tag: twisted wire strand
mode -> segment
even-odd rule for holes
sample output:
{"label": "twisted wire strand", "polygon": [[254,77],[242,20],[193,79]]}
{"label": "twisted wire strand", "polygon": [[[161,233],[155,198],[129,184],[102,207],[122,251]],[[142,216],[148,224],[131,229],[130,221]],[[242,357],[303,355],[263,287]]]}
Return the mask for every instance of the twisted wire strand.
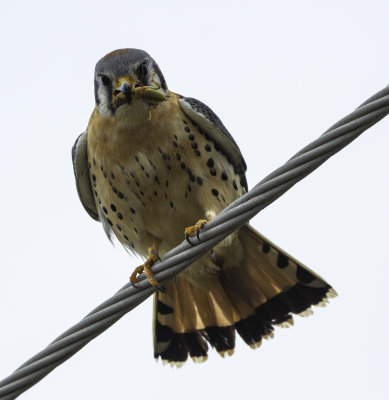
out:
{"label": "twisted wire strand", "polygon": [[[165,255],[162,261],[154,264],[152,268],[156,279],[160,282],[171,279],[229,235],[246,223],[255,215],[274,201],[298,182],[311,173],[329,158],[355,139],[362,133],[383,118],[389,113],[389,85],[364,102],[354,111],[336,123],[315,140],[296,154],[282,166],[267,176],[252,189],[232,203],[202,229],[200,242],[196,238],[192,247],[185,241]],[[40,352],[23,364],[12,374],[0,382],[0,400],[14,399],[43,378],[59,365],[65,361],[151,295],[155,290],[142,273],[135,289],[129,282],[109,299],[93,310],[78,323],[66,331]]]}

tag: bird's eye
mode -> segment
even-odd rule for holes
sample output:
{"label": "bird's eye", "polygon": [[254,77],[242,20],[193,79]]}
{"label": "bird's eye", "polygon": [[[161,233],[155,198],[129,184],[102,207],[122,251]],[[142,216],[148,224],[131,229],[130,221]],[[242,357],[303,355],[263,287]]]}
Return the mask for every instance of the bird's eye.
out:
{"label": "bird's eye", "polygon": [[110,79],[107,75],[101,74],[100,77],[101,81],[104,86],[106,86],[110,84]]}
{"label": "bird's eye", "polygon": [[139,81],[143,83],[143,84],[147,84],[146,79],[147,81],[148,70],[146,62],[144,62],[140,64],[137,69],[137,73]]}

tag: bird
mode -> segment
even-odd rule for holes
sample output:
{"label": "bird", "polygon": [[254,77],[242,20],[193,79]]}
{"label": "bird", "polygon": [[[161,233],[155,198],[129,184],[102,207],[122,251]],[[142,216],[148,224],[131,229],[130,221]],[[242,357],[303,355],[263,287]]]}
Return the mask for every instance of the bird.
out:
{"label": "bird", "polygon": [[153,326],[154,356],[164,364],[179,367],[190,357],[196,363],[206,361],[210,346],[222,357],[233,355],[237,334],[253,349],[260,347],[262,340],[274,337],[274,327],[288,327],[293,325],[293,314],[304,316],[312,314],[312,306],[324,306],[337,293],[326,281],[247,224],[229,236],[173,279],[162,284],[155,280],[150,266],[185,239],[191,244],[203,227],[233,201],[247,192],[246,163],[236,142],[217,115],[201,101],[170,91],[158,65],[147,52],[137,49],[119,49],[109,53],[97,62],[94,75],[95,104],[86,129],[77,139],[72,149],[72,156],[76,185],[80,201],[90,217],[100,222],[110,241],[115,237],[127,250],[140,256],[146,261],[132,272],[130,280],[136,286],[138,274],[144,272],[150,282],[155,288]]}

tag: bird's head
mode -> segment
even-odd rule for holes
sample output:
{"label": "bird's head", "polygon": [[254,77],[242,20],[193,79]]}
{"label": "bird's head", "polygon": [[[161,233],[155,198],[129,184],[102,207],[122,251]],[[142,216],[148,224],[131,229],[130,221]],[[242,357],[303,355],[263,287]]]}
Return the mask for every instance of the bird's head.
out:
{"label": "bird's head", "polygon": [[103,117],[109,118],[120,112],[129,112],[125,109],[135,104],[141,105],[143,108],[154,106],[167,99],[168,91],[166,83],[161,71],[155,61],[145,51],[134,49],[120,49],[112,52],[100,59],[96,65],[94,81],[95,89],[95,97],[98,113]]}

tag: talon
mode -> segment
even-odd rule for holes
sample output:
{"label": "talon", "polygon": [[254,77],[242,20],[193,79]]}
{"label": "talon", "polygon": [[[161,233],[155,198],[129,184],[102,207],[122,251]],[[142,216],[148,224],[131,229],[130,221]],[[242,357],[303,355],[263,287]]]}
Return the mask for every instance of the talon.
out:
{"label": "talon", "polygon": [[138,287],[134,284],[138,282],[137,274],[145,273],[145,274],[150,284],[160,291],[165,292],[165,288],[158,283],[154,278],[154,274],[151,270],[151,266],[157,261],[161,261],[157,251],[150,246],[148,249],[149,254],[148,258],[143,265],[137,267],[131,275],[130,277],[130,281],[134,287]]}
{"label": "talon", "polygon": [[188,243],[192,246],[194,246],[194,245],[190,240],[190,236],[186,231],[185,234],[185,238]]}
{"label": "talon", "polygon": [[158,261],[162,262],[162,261],[158,253],[155,249],[151,248],[150,252],[156,257],[157,257]]}
{"label": "talon", "polygon": [[190,242],[189,238],[194,236],[195,232],[197,237],[197,238],[200,242],[200,232],[207,222],[207,220],[201,219],[196,223],[196,224],[185,229],[185,238],[187,242],[193,246],[194,245]]}

